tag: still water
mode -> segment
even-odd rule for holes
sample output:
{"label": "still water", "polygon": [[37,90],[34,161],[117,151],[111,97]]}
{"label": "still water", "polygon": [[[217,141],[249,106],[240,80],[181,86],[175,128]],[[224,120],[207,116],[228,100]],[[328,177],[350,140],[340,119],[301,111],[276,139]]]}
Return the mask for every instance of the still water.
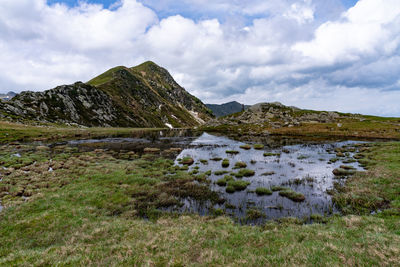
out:
{"label": "still water", "polygon": [[[222,210],[227,214],[240,221],[244,219],[250,210],[256,210],[262,213],[261,217],[249,221],[253,223],[261,223],[266,220],[288,217],[306,218],[313,214],[328,215],[338,212],[334,206],[328,191],[333,188],[335,182],[344,183],[344,179],[338,179],[333,175],[332,171],[351,159],[358,149],[356,144],[364,142],[358,141],[328,140],[322,141],[303,140],[298,138],[268,137],[259,140],[247,139],[245,143],[237,138],[232,138],[206,133],[176,130],[159,132],[139,133],[129,138],[111,138],[95,140],[86,140],[70,141],[69,145],[78,146],[82,149],[93,149],[93,144],[100,143],[102,148],[121,151],[134,151],[142,154],[144,147],[155,147],[161,149],[161,155],[165,156],[162,151],[172,147],[178,147],[182,149],[180,153],[171,156],[176,165],[182,166],[180,159],[190,157],[194,159],[194,164],[189,167],[189,172],[207,173],[211,171],[211,175],[208,176],[210,189],[217,192],[226,200],[224,204],[212,204],[208,202],[198,202],[191,199],[181,199],[183,205],[168,208],[167,211],[184,212],[194,212],[203,215],[213,214],[217,209]],[[215,183],[226,175],[231,175],[238,171],[234,166],[236,162],[244,162],[248,169],[255,171],[254,176],[233,179],[246,181],[250,184],[245,190],[227,193],[226,186],[220,186]],[[297,202],[282,196],[276,191],[269,195],[258,196],[254,191],[260,187],[269,189],[275,186],[289,188],[305,196],[305,201]],[[337,158],[335,148],[352,148],[342,158]],[[215,158],[229,159],[229,167],[223,168],[220,160],[216,162]],[[357,170],[362,170],[357,162],[347,163],[346,166],[350,166]],[[253,146],[256,142],[264,145],[264,148],[256,150]],[[249,143],[251,148],[247,150],[239,147]],[[217,171],[226,171],[224,175],[216,175]],[[230,150],[239,152],[236,154],[225,153]]]}
{"label": "still water", "polygon": [[[213,181],[210,185],[212,190],[220,192],[228,203],[217,208],[231,207],[226,211],[236,217],[244,217],[248,209],[256,208],[265,214],[265,219],[272,219],[284,217],[305,217],[315,214],[331,214],[336,211],[327,190],[333,188],[333,183],[337,180],[331,171],[343,164],[340,160],[334,163],[329,160],[336,157],[334,149],[339,147],[350,146],[358,142],[350,141],[332,142],[313,144],[301,144],[273,147],[266,146],[260,150],[253,149],[247,150],[240,148],[244,143],[220,136],[205,133],[190,144],[192,148],[184,149],[177,158],[190,157],[194,158],[195,164],[191,166],[190,170],[198,169],[200,173],[211,170],[212,174],[208,177]],[[229,193],[225,192],[226,186],[220,186],[214,183],[224,175],[215,175],[216,171],[224,170],[230,173],[238,171],[234,168],[235,162],[246,162],[247,168],[255,171],[255,176],[239,178],[251,183],[246,190]],[[281,186],[290,188],[297,192],[302,193],[305,197],[304,202],[295,202],[287,198],[280,196],[278,192],[265,196],[258,196],[254,191],[259,187],[270,188],[274,186]],[[209,213],[210,207],[186,200],[182,210],[204,214]],[[220,161],[213,161],[212,158],[228,158],[230,163],[229,167],[223,168]],[[357,169],[361,170],[357,163],[347,163]],[[238,154],[227,154],[229,150],[238,151]],[[200,160],[209,160],[204,165]],[[349,153],[347,157],[351,157],[354,153]],[[179,164],[178,159],[175,164]]]}

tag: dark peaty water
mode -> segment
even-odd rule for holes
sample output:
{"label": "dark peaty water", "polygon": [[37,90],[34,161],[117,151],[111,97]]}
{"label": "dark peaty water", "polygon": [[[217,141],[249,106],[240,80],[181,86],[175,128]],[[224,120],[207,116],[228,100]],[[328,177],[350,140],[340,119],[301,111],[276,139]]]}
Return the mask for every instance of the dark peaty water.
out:
{"label": "dark peaty water", "polygon": [[[188,199],[179,211],[197,212],[201,214],[209,214],[212,209],[219,208],[225,209],[227,206],[226,212],[237,218],[244,218],[249,209],[256,209],[264,213],[265,217],[252,220],[255,224],[265,220],[286,217],[307,217],[313,214],[328,215],[337,212],[326,189],[332,189],[336,179],[332,172],[336,168],[343,164],[340,160],[334,163],[328,161],[337,155],[331,151],[335,148],[353,144],[357,142],[348,141],[311,144],[299,144],[272,148],[266,147],[260,150],[253,149],[247,150],[239,148],[245,144],[228,138],[205,133],[191,143],[191,147],[182,151],[178,158],[189,156],[195,160],[196,164],[192,165],[191,170],[198,166],[200,173],[211,170],[213,174],[209,178],[213,181],[211,185],[212,190],[220,192],[227,201],[224,205],[211,207],[206,204],[196,203]],[[247,168],[255,171],[255,176],[239,178],[250,183],[246,190],[229,193],[225,192],[226,186],[219,186],[215,182],[224,176],[214,174],[217,171],[225,170],[230,173],[239,171],[233,167],[239,161],[247,163]],[[259,196],[254,191],[259,187],[269,188],[273,186],[283,186],[303,194],[306,199],[302,202],[295,202],[285,197],[280,196],[277,191],[269,195]],[[218,158],[229,158],[230,164],[228,168],[223,168],[220,161],[214,161],[209,159]],[[239,154],[227,154],[227,150],[239,151]],[[346,164],[361,170],[357,163]],[[206,165],[198,162],[203,159],[208,160]],[[264,155],[264,153],[270,153],[278,155]],[[175,164],[179,164],[178,159]]]}

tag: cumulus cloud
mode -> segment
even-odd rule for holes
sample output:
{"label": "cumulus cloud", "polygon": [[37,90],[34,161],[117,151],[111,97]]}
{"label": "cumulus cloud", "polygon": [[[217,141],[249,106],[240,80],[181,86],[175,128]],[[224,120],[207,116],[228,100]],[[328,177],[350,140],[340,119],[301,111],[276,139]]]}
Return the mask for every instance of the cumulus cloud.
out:
{"label": "cumulus cloud", "polygon": [[400,3],[396,0],[361,0],[353,7],[343,14],[340,20],[336,21],[329,21],[323,24],[316,30],[314,39],[309,42],[299,43],[294,46],[294,50],[300,51],[304,56],[308,57],[316,64],[331,64],[342,61],[357,61],[364,57],[390,55],[398,49],[400,38]]}
{"label": "cumulus cloud", "polygon": [[312,1],[310,0],[304,0],[304,3],[293,3],[290,7],[290,9],[283,15],[289,18],[295,19],[298,23],[303,24],[307,22],[310,22],[314,20],[314,10],[312,6],[311,5]]}
{"label": "cumulus cloud", "polygon": [[105,66],[120,65],[126,62],[128,52],[135,50],[135,41],[139,40],[146,31],[148,27],[158,22],[158,17],[154,12],[133,0],[124,0],[120,6],[113,10],[104,9],[101,5],[88,4],[83,2],[78,6],[73,8],[60,4],[48,6],[45,0],[3,0],[0,6],[0,59],[0,73],[10,81],[5,84],[12,88],[1,88],[2,91],[9,89],[19,90],[23,89],[42,90],[55,86],[61,83],[72,82],[78,79],[84,79],[103,70]]}
{"label": "cumulus cloud", "polygon": [[28,90],[43,90],[62,84],[81,80],[85,81],[113,66],[120,65],[132,66],[150,59],[170,70],[176,80],[192,93],[206,102],[220,103],[230,100],[238,100],[250,104],[265,101],[277,101],[306,108],[325,109],[386,115],[400,115],[399,97],[400,81],[400,3],[396,0],[361,0],[352,8],[345,10],[338,0],[251,0],[247,1],[209,0],[180,1],[128,0],[118,1],[108,9],[100,5],[83,2],[73,8],[60,4],[48,5],[45,0],[3,0],[0,9],[0,92]]}

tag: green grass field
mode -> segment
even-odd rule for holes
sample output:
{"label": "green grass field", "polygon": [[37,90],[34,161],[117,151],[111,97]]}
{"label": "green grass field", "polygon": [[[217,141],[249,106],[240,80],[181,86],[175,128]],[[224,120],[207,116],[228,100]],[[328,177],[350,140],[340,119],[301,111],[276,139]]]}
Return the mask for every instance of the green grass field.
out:
{"label": "green grass field", "polygon": [[[400,142],[387,142],[371,146],[363,152],[368,172],[354,175],[344,186],[337,186],[332,196],[345,215],[326,218],[315,216],[313,224],[303,224],[300,220],[292,218],[269,222],[262,226],[239,225],[223,215],[203,217],[193,214],[173,214],[160,212],[160,208],[177,203],[180,197],[190,196],[199,200],[219,201],[218,196],[208,189],[206,175],[191,175],[174,166],[172,161],[150,155],[140,157],[134,154],[115,153],[98,150],[91,152],[80,152],[73,148],[61,147],[54,151],[23,144],[4,144],[0,150],[0,166],[7,166],[7,171],[1,169],[0,200],[5,209],[0,213],[0,265],[5,266],[57,265],[62,266],[114,266],[118,265],[173,266],[214,266],[218,265],[239,266],[343,266],[398,266],[400,261]],[[49,136],[55,133],[69,136],[69,130],[55,129],[48,130],[44,128],[30,131],[29,140]],[[112,129],[100,129],[98,134],[117,133]],[[15,132],[25,136],[27,132],[12,126]],[[16,138],[9,138],[2,141],[9,143]],[[10,156],[16,152],[20,153],[21,157]],[[82,130],[92,134],[98,130]],[[72,128],[71,137],[77,131]]]}

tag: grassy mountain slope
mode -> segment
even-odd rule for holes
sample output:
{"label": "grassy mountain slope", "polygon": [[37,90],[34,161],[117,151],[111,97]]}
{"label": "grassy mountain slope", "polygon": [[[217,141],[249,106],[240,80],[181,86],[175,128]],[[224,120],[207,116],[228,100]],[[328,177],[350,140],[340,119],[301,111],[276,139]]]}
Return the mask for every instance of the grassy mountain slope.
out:
{"label": "grassy mountain slope", "polygon": [[146,62],[136,67],[130,68],[119,66],[109,70],[86,83],[76,83],[72,85],[65,85],[43,92],[24,92],[18,95],[8,102],[0,102],[0,117],[10,120],[47,122],[67,124],[72,123],[87,126],[139,127],[187,127],[196,126],[203,123],[212,117],[212,113],[200,100],[186,92],[184,88],[177,84],[168,71],[152,62]]}
{"label": "grassy mountain slope", "polygon": [[160,126],[168,123],[175,127],[186,126],[195,126],[207,120],[211,117],[211,113],[203,103],[198,99],[191,95],[174,80],[167,70],[150,61],[132,68],[120,67],[114,68],[89,81],[88,84],[95,85],[99,89],[107,93],[120,108],[121,113],[134,118],[145,126],[146,121],[151,126]]}

